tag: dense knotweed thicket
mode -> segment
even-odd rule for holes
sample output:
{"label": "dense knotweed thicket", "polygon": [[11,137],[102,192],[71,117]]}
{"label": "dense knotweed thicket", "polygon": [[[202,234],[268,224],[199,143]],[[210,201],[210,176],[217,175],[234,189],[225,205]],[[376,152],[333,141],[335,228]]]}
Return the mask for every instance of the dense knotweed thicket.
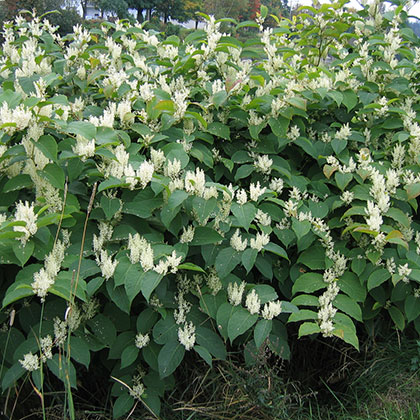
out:
{"label": "dense knotweed thicket", "polygon": [[[268,11],[263,7],[256,22],[216,21],[208,16],[206,29],[193,32],[182,42],[176,35],[163,39],[139,25],[103,23],[101,30],[78,27],[63,39],[45,19],[20,17],[5,26],[0,56],[0,245],[2,316],[4,327],[0,335],[2,389],[15,392],[14,384],[30,375],[34,386],[43,395],[47,370],[64,382],[70,414],[78,367],[102,369],[113,384],[114,417],[123,416],[140,399],[156,414],[165,391],[175,386],[174,373],[188,352],[195,352],[211,366],[213,359],[224,359],[229,349],[242,350],[249,364],[262,345],[284,358],[289,358],[287,323],[299,323],[299,336],[316,334],[338,337],[358,349],[356,326],[372,331],[372,326],[388,316],[401,331],[412,322],[420,333],[420,235],[416,218],[420,188],[420,141],[418,77],[420,49],[417,37],[405,26],[406,12],[398,4],[382,15],[377,1],[357,12],[347,10],[345,1],[302,8],[294,20],[280,19],[275,29],[263,26]],[[220,30],[220,24],[255,32],[255,40],[244,43]]]}

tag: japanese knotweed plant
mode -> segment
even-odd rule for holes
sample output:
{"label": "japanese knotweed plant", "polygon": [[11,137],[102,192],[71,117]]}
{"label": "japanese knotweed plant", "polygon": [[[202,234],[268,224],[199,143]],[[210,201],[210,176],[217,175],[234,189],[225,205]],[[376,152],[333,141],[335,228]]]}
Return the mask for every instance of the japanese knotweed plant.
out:
{"label": "japanese knotweed plant", "polygon": [[252,27],[257,38],[244,44],[219,30],[221,22],[205,15],[206,29],[189,34],[183,42],[175,35],[162,40],[160,35],[126,23],[103,23],[101,29],[74,28],[74,33],[62,39],[45,19],[20,17],[5,26],[0,58],[0,252],[4,330],[1,334],[3,367],[0,373],[4,392],[29,371],[34,388],[46,388],[44,370],[62,379],[68,391],[77,386],[76,368],[100,365],[113,384],[114,416],[119,418],[140,400],[158,415],[164,392],[175,385],[174,373],[187,352],[194,352],[208,363],[226,357],[227,349],[242,349],[249,364],[263,344],[285,359],[290,358],[286,324],[299,322],[299,335],[336,336],[358,349],[356,325],[371,332],[379,320],[390,319],[401,330],[411,322],[420,333],[420,235],[415,217],[420,193],[420,142],[418,76],[420,41],[406,25],[407,14],[398,3],[382,15],[377,1],[356,12],[347,10],[345,1],[303,8],[293,20],[279,19],[275,28],[264,27],[267,10],[263,7],[257,21],[240,23],[224,18],[234,28]]}

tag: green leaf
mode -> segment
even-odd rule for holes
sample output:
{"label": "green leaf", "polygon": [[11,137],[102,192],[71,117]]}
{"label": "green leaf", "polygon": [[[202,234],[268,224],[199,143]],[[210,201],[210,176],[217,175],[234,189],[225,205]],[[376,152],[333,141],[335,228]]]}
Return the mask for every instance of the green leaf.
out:
{"label": "green leaf", "polygon": [[22,366],[20,363],[21,362],[17,362],[7,369],[6,370],[2,380],[2,388],[3,392],[12,387],[15,383],[19,379],[27,372]]}
{"label": "green leaf", "polygon": [[323,288],[326,288],[326,283],[325,283],[321,274],[317,273],[308,272],[298,277],[294,284],[292,289],[292,293],[295,294],[299,292],[310,293],[314,292]]}
{"label": "green leaf", "polygon": [[254,341],[256,345],[257,349],[258,347],[259,349],[265,340],[269,335],[272,329],[272,320],[262,319],[257,322],[257,323],[254,329]]}
{"label": "green leaf", "polygon": [[32,180],[30,176],[26,174],[18,174],[12,178],[7,181],[3,188],[3,192],[6,193],[13,191],[20,190],[27,188],[32,186],[33,184]]}
{"label": "green leaf", "polygon": [[86,322],[97,339],[106,346],[109,347],[113,344],[116,338],[116,328],[111,319],[106,316],[102,314],[97,314],[94,318]]}
{"label": "green leaf", "polygon": [[298,335],[299,339],[303,336],[315,334],[320,333],[321,331],[318,324],[313,322],[304,322],[304,323],[300,325]]}
{"label": "green leaf", "polygon": [[71,121],[67,126],[67,133],[71,133],[73,134],[80,135],[88,140],[91,140],[95,138],[97,130],[95,126],[91,123],[86,121]]}
{"label": "green leaf", "polygon": [[66,361],[66,358],[62,358],[57,352],[52,359],[47,360],[47,365],[50,371],[58,378],[66,384],[69,382],[72,388],[77,388],[76,374],[76,370],[74,366],[70,361]]}
{"label": "green leaf", "polygon": [[126,414],[131,410],[135,403],[134,398],[130,395],[126,393],[123,394],[118,396],[113,406],[113,418],[116,419],[120,418]]}
{"label": "green leaf", "polygon": [[420,194],[420,183],[416,183],[412,184],[409,184],[405,186],[406,192],[407,192],[408,200],[414,199],[418,197]]}
{"label": "green leaf", "polygon": [[139,351],[139,349],[134,345],[129,345],[122,351],[121,358],[121,369],[122,369],[129,366],[133,364],[137,358]]}
{"label": "green leaf", "polygon": [[349,113],[358,103],[358,98],[356,94],[355,94],[353,90],[348,90],[343,92],[342,91],[343,97],[342,103],[343,101],[343,103],[346,107]]}
{"label": "green leaf", "polygon": [[35,247],[35,245],[34,241],[30,241],[26,242],[25,246],[22,245],[21,242],[16,241],[14,245],[13,246],[13,250],[17,258],[20,262],[21,263],[21,267],[23,267],[32,255]]}
{"label": "green leaf", "polygon": [[367,292],[364,286],[360,283],[360,278],[351,272],[347,271],[338,279],[338,284],[341,290],[345,293],[356,302],[364,302],[366,298]]}
{"label": "green leaf", "polygon": [[230,303],[226,302],[221,305],[220,306],[217,311],[216,318],[217,326],[221,335],[222,335],[224,339],[228,339],[228,324],[229,320],[236,309],[237,307],[232,306]]}
{"label": "green leaf", "polygon": [[174,318],[171,316],[167,316],[159,320],[155,325],[153,329],[153,335],[154,341],[158,344],[165,344],[171,341],[176,341],[178,338],[178,326],[175,322]]}
{"label": "green leaf", "polygon": [[226,140],[230,140],[230,128],[226,125],[219,122],[214,122],[209,124],[208,123],[207,129],[206,131],[218,137],[220,137]]}
{"label": "green leaf", "polygon": [[218,232],[211,228],[206,226],[199,226],[195,228],[194,236],[193,240],[188,244],[193,245],[202,245],[215,244],[223,240],[223,238]]}
{"label": "green leaf", "polygon": [[245,203],[243,206],[233,201],[231,208],[233,215],[237,218],[239,225],[248,231],[251,223],[255,217],[257,210],[252,203]]}
{"label": "green leaf", "polygon": [[184,202],[188,197],[188,193],[182,190],[176,190],[170,194],[168,201],[168,207],[170,210],[174,210]]}
{"label": "green leaf", "polygon": [[302,294],[304,295],[299,295],[292,299],[291,303],[298,306],[319,306],[319,301],[318,297],[312,295],[308,295]]}
{"label": "green leaf", "polygon": [[379,286],[386,281],[391,277],[389,271],[384,268],[380,268],[371,273],[370,275],[367,282],[367,287],[368,291],[369,291]]}
{"label": "green leaf", "polygon": [[180,364],[184,356],[185,352],[184,346],[177,341],[170,341],[163,346],[159,353],[158,360],[158,364],[159,374],[162,379],[172,374]]}
{"label": "green leaf", "polygon": [[199,345],[203,347],[216,358],[221,360],[225,360],[227,355],[226,348],[222,340],[219,335],[212,330],[208,328],[201,326],[197,326],[195,336],[196,334],[196,341]]}
{"label": "green leaf", "polygon": [[391,306],[388,310],[391,317],[395,324],[399,330],[403,331],[405,327],[405,320],[404,316],[400,310],[395,306]]}
{"label": "green leaf", "polygon": [[213,198],[206,200],[203,198],[199,197],[195,197],[193,200],[193,205],[194,211],[198,218],[202,225],[213,212],[217,206],[217,202],[216,198]]}
{"label": "green leaf", "polygon": [[[252,174],[255,170],[255,167],[252,165],[241,165],[237,170],[235,176],[235,181],[237,181],[241,179],[246,178]],[[235,204],[237,204],[236,201]]]}
{"label": "green leaf", "polygon": [[311,229],[311,225],[309,221],[307,220],[300,221],[296,219],[293,219],[292,224],[292,229],[294,233],[295,233],[298,240],[305,236]]}
{"label": "green leaf", "polygon": [[215,263],[215,268],[218,274],[221,279],[225,278],[241,261],[241,254],[230,247],[220,250],[216,258]]}
{"label": "green leaf", "polygon": [[40,173],[43,177],[49,181],[51,185],[58,189],[64,189],[65,180],[65,176],[64,172],[62,168],[56,164],[52,163],[46,165],[42,171],[40,171]]}
{"label": "green leaf", "polygon": [[259,252],[255,249],[251,248],[247,248],[242,254],[241,260],[243,265],[247,271],[248,274],[253,267],[255,263],[258,253]]}
{"label": "green leaf", "polygon": [[[350,344],[358,350],[359,350],[359,343],[354,326],[350,319],[351,325],[346,321],[344,324],[340,319],[339,315],[343,316],[345,314],[336,314],[334,321],[334,327],[333,334],[341,339],[347,343]],[[349,319],[351,318],[346,317]]]}
{"label": "green leaf", "polygon": [[268,244],[264,246],[264,248],[265,250],[275,254],[276,255],[284,258],[287,260],[289,260],[287,253],[282,247],[272,242],[269,242]]}
{"label": "green leaf", "polygon": [[141,285],[141,292],[148,302],[149,301],[150,295],[159,284],[163,277],[163,276],[152,270],[149,270],[143,275]]}
{"label": "green leaf", "polygon": [[336,172],[334,176],[338,187],[339,187],[341,191],[344,191],[351,180],[352,180],[353,176],[351,173],[344,173]]}
{"label": "green leaf", "polygon": [[[124,182],[123,182],[117,178],[113,177],[110,177],[110,178],[106,180],[101,182],[98,187],[98,193],[108,189],[120,187],[124,185]],[[131,204],[133,203],[128,203]]]}
{"label": "green leaf", "polygon": [[278,297],[277,293],[273,287],[269,285],[265,284],[258,284],[253,287],[258,295],[261,304],[263,305],[268,302],[276,300]]}
{"label": "green leaf", "polygon": [[206,271],[199,266],[195,264],[188,262],[186,263],[180,264],[178,267],[179,270],[187,270],[191,271],[200,272],[206,274]]}
{"label": "green leaf", "polygon": [[39,138],[37,142],[34,142],[35,145],[44,155],[46,157],[54,162],[57,160],[57,156],[58,148],[56,141],[51,135],[44,135]]}
{"label": "green leaf", "polygon": [[194,349],[205,362],[211,367],[212,367],[212,357],[208,350],[204,347],[197,345],[196,346],[195,344]]}
{"label": "green leaf", "polygon": [[90,361],[90,352],[88,344],[82,337],[78,337],[72,335],[70,339],[71,358],[75,361],[79,363],[84,365],[88,370]]}
{"label": "green leaf", "polygon": [[359,321],[362,322],[362,313],[361,309],[357,303],[351,298],[347,296],[342,294],[338,294],[334,300],[333,305],[337,308]]}
{"label": "green leaf", "polygon": [[405,300],[404,308],[406,317],[407,317],[407,322],[410,322],[414,320],[419,316],[420,316],[420,304],[419,299],[412,295],[408,295],[406,299]]}
{"label": "green leaf", "polygon": [[325,249],[321,246],[313,246],[300,254],[297,262],[303,264],[312,270],[322,270],[326,268],[325,261]]}
{"label": "green leaf", "polygon": [[389,217],[406,227],[410,229],[411,223],[409,217],[401,210],[397,208],[393,207],[391,207],[385,214],[385,216]]}
{"label": "green leaf", "polygon": [[102,210],[103,210],[107,219],[108,220],[112,220],[113,216],[117,213],[120,208],[120,200],[116,198],[108,198],[107,196],[103,195],[100,201]]}
{"label": "green leaf", "polygon": [[309,320],[314,320],[318,319],[318,313],[311,310],[306,309],[302,309],[298,311],[300,312],[295,312],[290,315],[287,322],[289,323],[292,322],[297,322]]}
{"label": "green leaf", "polygon": [[244,333],[253,326],[258,319],[258,314],[252,314],[247,310],[239,306],[236,311],[235,310],[228,322],[228,336],[232,344],[234,339],[240,335]]}

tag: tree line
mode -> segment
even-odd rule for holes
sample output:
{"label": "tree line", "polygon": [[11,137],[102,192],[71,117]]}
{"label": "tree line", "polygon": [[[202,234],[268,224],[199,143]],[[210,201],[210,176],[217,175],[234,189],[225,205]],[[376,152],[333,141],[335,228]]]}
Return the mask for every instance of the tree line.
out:
{"label": "tree line", "polygon": [[240,20],[250,20],[255,18],[257,12],[262,4],[266,5],[272,14],[289,16],[290,12],[289,0],[4,0],[2,14],[5,19],[12,19],[21,9],[34,10],[39,14],[58,9],[65,13],[75,13],[80,9],[83,18],[87,17],[88,6],[93,6],[100,11],[101,17],[112,15],[118,18],[125,18],[133,16],[128,10],[135,11],[134,18],[138,21],[151,20],[153,16],[161,19],[166,23],[171,19],[183,22],[197,18],[196,12],[202,12],[217,18],[228,17]]}

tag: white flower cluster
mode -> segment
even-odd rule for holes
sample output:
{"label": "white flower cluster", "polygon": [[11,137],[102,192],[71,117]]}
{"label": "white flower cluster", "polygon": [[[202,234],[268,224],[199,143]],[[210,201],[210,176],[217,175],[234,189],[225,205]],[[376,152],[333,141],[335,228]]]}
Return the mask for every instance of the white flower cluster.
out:
{"label": "white flower cluster", "polygon": [[248,241],[245,239],[242,240],[239,229],[237,229],[230,239],[230,244],[233,249],[238,252],[244,251],[246,249]]}
{"label": "white flower cluster", "polygon": [[270,236],[267,234],[258,232],[255,238],[251,238],[250,241],[250,245],[252,249],[256,249],[259,253],[263,248],[263,247],[269,243],[270,241]]}
{"label": "white flower cluster", "polygon": [[183,328],[181,327],[178,328],[178,339],[180,343],[184,346],[187,351],[192,349],[195,343],[196,339],[195,332],[196,328],[192,322],[186,322]]}
{"label": "white flower cluster", "polygon": [[215,296],[222,288],[223,287],[220,279],[218,275],[216,270],[213,267],[208,270],[208,275],[206,281],[212,295]]}
{"label": "white flower cluster", "polygon": [[243,294],[245,289],[246,284],[247,283],[243,282],[242,283],[238,285],[238,283],[229,283],[227,289],[228,297],[229,301],[233,306],[237,306],[241,304]]}
{"label": "white flower cluster", "polygon": [[183,227],[183,232],[181,235],[180,239],[180,243],[190,243],[194,238],[195,228],[193,225],[189,225],[187,228]]}
{"label": "white flower cluster", "polygon": [[14,226],[13,228],[15,232],[21,232],[25,235],[18,237],[24,247],[28,239],[36,233],[38,229],[36,224],[37,218],[34,209],[34,203],[30,204],[27,200],[23,204],[21,200],[20,202],[16,204],[16,211],[14,217],[14,221],[25,222],[25,226]]}
{"label": "white flower cluster", "polygon": [[150,340],[149,334],[144,334],[138,333],[135,338],[135,346],[140,349],[141,349],[145,347],[149,344]]}
{"label": "white flower cluster", "polygon": [[258,314],[260,310],[261,302],[261,301],[255,289],[253,289],[246,295],[245,305],[248,311],[252,314]]}
{"label": "white flower cluster", "polygon": [[53,285],[58,274],[65,256],[65,251],[69,244],[66,240],[64,241],[57,240],[57,241],[52,250],[45,258],[44,267],[34,274],[33,279],[31,286],[35,294],[40,297],[42,302],[44,302],[49,289]]}
{"label": "white flower cluster", "polygon": [[282,303],[279,301],[270,301],[264,305],[264,307],[261,313],[261,314],[264,319],[271,320],[275,317],[277,317],[282,311]]}
{"label": "white flower cluster", "polygon": [[145,272],[154,268],[154,253],[152,248],[145,238],[142,237],[137,233],[133,235],[129,234],[128,244],[128,248],[130,252],[129,258],[131,263],[135,264],[140,262],[142,268]]}

